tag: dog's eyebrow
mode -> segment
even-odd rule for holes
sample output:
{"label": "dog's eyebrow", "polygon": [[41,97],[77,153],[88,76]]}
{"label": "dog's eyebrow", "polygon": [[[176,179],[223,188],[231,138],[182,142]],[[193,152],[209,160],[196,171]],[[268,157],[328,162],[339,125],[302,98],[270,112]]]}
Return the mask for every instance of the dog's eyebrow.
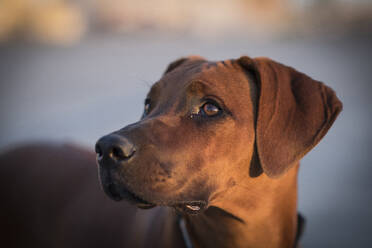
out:
{"label": "dog's eyebrow", "polygon": [[206,90],[207,88],[212,89],[214,88],[214,85],[209,82],[205,80],[191,80],[190,82],[186,83],[187,84],[183,87],[187,90],[193,91],[197,91],[202,92]]}

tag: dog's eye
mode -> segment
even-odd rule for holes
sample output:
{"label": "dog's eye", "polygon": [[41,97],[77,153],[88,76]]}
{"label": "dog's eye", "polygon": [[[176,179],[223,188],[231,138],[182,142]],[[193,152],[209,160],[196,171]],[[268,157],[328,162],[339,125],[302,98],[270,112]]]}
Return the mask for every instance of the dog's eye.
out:
{"label": "dog's eye", "polygon": [[144,111],[143,116],[145,116],[150,112],[151,108],[151,104],[149,99],[146,99],[145,102]]}
{"label": "dog's eye", "polygon": [[148,103],[149,104],[145,104],[144,111],[146,115],[149,111],[150,109],[150,104]]}
{"label": "dog's eye", "polygon": [[213,116],[217,115],[221,112],[221,108],[215,103],[209,102],[207,102],[201,107],[200,112],[204,115],[209,116]]}

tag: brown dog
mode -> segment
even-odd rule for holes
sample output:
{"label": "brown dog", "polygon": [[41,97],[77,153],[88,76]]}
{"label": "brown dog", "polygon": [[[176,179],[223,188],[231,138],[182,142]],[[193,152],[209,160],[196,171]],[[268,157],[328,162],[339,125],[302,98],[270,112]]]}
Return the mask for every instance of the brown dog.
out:
{"label": "brown dog", "polygon": [[[145,111],[141,120],[102,138],[96,144],[101,182],[106,193],[115,200],[127,199],[140,207],[169,206],[179,210],[186,224],[188,234],[194,247],[293,247],[296,237],[297,223],[296,200],[296,185],[298,162],[325,135],[341,109],[341,104],[331,89],[293,69],[265,58],[252,59],[248,57],[220,62],[209,62],[200,57],[178,59],[170,65],[161,79],[151,88],[145,103]],[[176,247],[171,242],[166,245]],[[159,239],[159,243],[167,241]]]}
{"label": "brown dog", "polygon": [[[53,201],[54,193],[38,198],[53,210],[49,215],[40,210],[36,222],[42,231],[27,233],[27,228],[20,229],[11,221],[16,215],[19,226],[30,219],[20,215],[14,202],[26,192],[14,188],[5,208],[9,213],[6,218],[11,228],[3,229],[6,244],[11,243],[14,233],[20,232],[25,241],[42,246],[51,244],[55,247],[104,247],[108,246],[121,247],[292,247],[296,245],[299,227],[296,207],[298,162],[326,133],[343,106],[330,88],[291,68],[268,59],[242,57],[236,60],[209,62],[200,57],[181,58],[170,64],[162,78],[151,89],[145,103],[145,111],[140,121],[104,137],[97,142],[96,149],[102,186],[107,194],[115,200],[125,199],[141,208],[151,208],[155,206],[166,206],[171,208],[156,208],[135,214],[130,206],[102,208],[102,204],[107,202],[96,194],[97,190],[90,172],[84,175],[82,167],[77,172],[64,175],[65,184],[59,183],[47,176],[53,183],[50,192],[57,193],[60,185],[64,185],[69,193],[64,195],[65,201],[58,209],[59,203]],[[60,158],[58,162],[71,165],[92,163],[92,159],[83,159],[78,155],[83,152],[76,149],[66,150],[40,147],[32,152],[26,149],[30,154],[38,153],[38,159],[53,152]],[[16,158],[24,150],[3,156],[1,164],[12,164],[13,168],[21,162]],[[79,204],[72,204],[69,197],[80,192]],[[7,173],[9,181],[18,174]],[[38,164],[47,164],[48,159],[42,158]],[[57,225],[51,220],[60,215]],[[49,222],[40,221],[49,216]],[[28,159],[34,163],[35,159]]]}

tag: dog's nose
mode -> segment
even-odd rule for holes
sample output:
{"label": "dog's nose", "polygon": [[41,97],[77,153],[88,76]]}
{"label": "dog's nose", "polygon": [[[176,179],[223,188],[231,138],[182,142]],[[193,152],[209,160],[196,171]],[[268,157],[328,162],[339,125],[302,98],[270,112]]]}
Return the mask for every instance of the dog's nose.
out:
{"label": "dog's nose", "polygon": [[119,162],[127,160],[133,156],[136,150],[134,144],[125,137],[121,136],[117,134],[109,134],[99,139],[96,144],[95,149],[97,156],[98,161],[105,159],[113,160],[115,162]]}

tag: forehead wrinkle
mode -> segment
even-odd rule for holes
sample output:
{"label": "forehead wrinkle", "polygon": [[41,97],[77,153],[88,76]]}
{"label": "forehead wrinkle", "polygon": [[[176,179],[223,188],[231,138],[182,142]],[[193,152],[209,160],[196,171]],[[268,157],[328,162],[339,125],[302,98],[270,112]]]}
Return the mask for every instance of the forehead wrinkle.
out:
{"label": "forehead wrinkle", "polygon": [[216,83],[210,80],[204,78],[202,79],[193,80],[188,86],[192,85],[192,83],[196,83],[203,87],[202,88],[195,92],[207,95],[213,95],[223,100],[223,92],[225,91],[226,85],[218,83]]}
{"label": "forehead wrinkle", "polygon": [[203,89],[207,89],[212,90],[217,89],[223,87],[225,87],[225,85],[218,82],[214,82],[214,80],[210,80],[207,78],[215,78],[216,76],[215,72],[209,69],[204,71],[202,71],[204,72],[196,75],[190,80],[185,84],[184,88],[187,90],[187,88],[192,87],[193,84],[199,84],[201,85]]}
{"label": "forehead wrinkle", "polygon": [[185,91],[188,92],[193,92],[191,91],[199,92],[203,92],[205,88],[209,88],[210,86],[204,82],[200,80],[196,79],[196,80],[194,79],[186,83],[186,85],[184,87]]}

